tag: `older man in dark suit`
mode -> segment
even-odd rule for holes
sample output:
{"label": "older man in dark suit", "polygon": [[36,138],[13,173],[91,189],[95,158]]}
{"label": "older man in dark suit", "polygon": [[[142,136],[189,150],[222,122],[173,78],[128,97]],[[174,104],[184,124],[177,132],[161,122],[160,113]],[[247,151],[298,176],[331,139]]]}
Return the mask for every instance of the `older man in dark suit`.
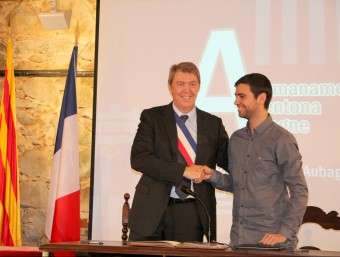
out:
{"label": "older man in dark suit", "polygon": [[[203,175],[203,164],[215,169],[216,165],[226,170],[228,163],[227,151],[229,138],[220,118],[198,109],[195,105],[196,98],[200,88],[200,74],[198,68],[190,61],[171,66],[169,74],[168,88],[173,98],[173,102],[167,105],[144,110],[141,115],[140,122],[133,144],[131,152],[131,164],[132,168],[142,173],[142,177],[137,185],[129,220],[130,235],[128,240],[161,240],[190,241],[203,241],[204,234],[212,240],[216,240],[216,201],[214,188],[207,182],[197,183],[202,181]],[[185,195],[179,189],[182,184],[187,184],[204,203],[211,217],[211,236],[208,235],[209,231],[208,218],[203,206],[192,197]]]}

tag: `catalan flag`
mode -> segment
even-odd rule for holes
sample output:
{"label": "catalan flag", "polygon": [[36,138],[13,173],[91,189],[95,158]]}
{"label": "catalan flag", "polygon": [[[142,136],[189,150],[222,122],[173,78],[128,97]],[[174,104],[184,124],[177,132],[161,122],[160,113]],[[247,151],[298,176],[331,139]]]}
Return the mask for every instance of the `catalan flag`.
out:
{"label": "catalan flag", "polygon": [[45,233],[52,243],[76,241],[80,241],[80,192],[79,169],[79,159],[77,113],[76,90],[76,75],[78,47],[76,45],[73,50],[68,72],[61,109],[55,145],[51,176],[45,228]]}
{"label": "catalan flag", "polygon": [[0,230],[1,246],[21,246],[20,205],[19,178],[17,148],[16,125],[16,97],[15,90],[14,71],[12,55],[12,40],[9,35],[7,47],[7,51],[6,68],[4,80],[4,85],[0,107],[0,191]]}

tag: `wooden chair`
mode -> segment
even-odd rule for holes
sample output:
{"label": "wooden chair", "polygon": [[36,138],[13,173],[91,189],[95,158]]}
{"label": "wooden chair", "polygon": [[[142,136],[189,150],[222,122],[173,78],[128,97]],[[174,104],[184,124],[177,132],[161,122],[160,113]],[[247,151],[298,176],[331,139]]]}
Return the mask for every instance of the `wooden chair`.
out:
{"label": "wooden chair", "polygon": [[[307,206],[306,211],[304,215],[302,224],[307,223],[315,223],[321,226],[322,228],[327,229],[340,230],[340,217],[338,216],[338,212],[334,211],[327,213],[320,208],[315,206]],[[320,249],[314,246],[303,246],[299,248],[302,249],[317,250],[321,250]]]}
{"label": "wooden chair", "polygon": [[128,222],[129,218],[130,206],[128,201],[130,197],[130,195],[129,193],[125,193],[124,196],[125,201],[123,205],[122,212],[122,237],[123,242],[126,242],[128,239]]}

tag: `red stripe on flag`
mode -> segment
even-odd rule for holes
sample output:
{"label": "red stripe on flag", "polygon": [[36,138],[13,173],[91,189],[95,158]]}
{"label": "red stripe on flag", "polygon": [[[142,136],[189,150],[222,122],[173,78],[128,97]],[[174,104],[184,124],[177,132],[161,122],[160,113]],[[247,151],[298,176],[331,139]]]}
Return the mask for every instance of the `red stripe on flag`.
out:
{"label": "red stripe on flag", "polygon": [[2,245],[9,246],[14,246],[14,244],[11,233],[10,234],[9,224],[9,220],[8,215],[6,211],[4,211],[2,232],[2,236],[1,241],[2,241]]}
{"label": "red stripe on flag", "polygon": [[188,166],[192,165],[193,163],[193,161],[192,161],[190,156],[183,145],[179,138],[178,139],[178,148],[185,160]]}
{"label": "red stripe on flag", "polygon": [[5,220],[5,215],[7,218],[7,214],[5,208],[5,194],[6,188],[5,173],[5,169],[1,156],[2,156],[1,149],[0,147],[0,203],[2,206],[3,211],[2,216],[2,227],[0,227],[0,237],[1,243],[0,245],[3,245],[2,240],[3,242],[4,227],[8,227],[8,225],[5,225],[6,221]]}
{"label": "red stripe on flag", "polygon": [[51,242],[54,243],[63,242],[80,241],[80,221],[79,217],[80,205],[80,190],[60,198],[56,200],[55,205],[55,209],[52,228]]}
{"label": "red stripe on flag", "polygon": [[6,187],[5,180],[5,169],[4,164],[1,157],[2,155],[2,151],[0,147],[0,201],[3,205],[4,207],[5,195],[5,191]]}
{"label": "red stripe on flag", "polygon": [[[5,113],[5,118],[7,125],[7,161],[9,162],[11,183],[12,185],[15,197],[17,199],[17,153],[16,144],[17,146],[16,137],[16,133],[14,121],[13,116],[12,107],[10,103],[5,100],[11,99],[10,98],[10,96],[6,97],[5,95],[4,99]],[[7,73],[6,71],[6,77],[4,89],[5,87],[8,95],[9,86],[7,78]]]}
{"label": "red stripe on flag", "polygon": [[[11,182],[13,189],[14,195],[16,199],[14,200],[17,200],[18,185],[17,182],[18,181],[17,174],[17,150],[16,145],[17,147],[16,137],[16,133],[14,125],[13,119],[10,119],[7,124],[8,124],[8,131],[7,152],[7,156],[10,169],[10,173]],[[11,114],[12,116],[12,111]]]}

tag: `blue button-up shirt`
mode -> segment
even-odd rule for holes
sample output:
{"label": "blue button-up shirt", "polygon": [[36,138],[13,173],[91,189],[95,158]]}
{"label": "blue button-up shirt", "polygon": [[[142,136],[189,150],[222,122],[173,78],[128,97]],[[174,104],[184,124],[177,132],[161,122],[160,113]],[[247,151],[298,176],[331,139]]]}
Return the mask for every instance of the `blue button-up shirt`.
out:
{"label": "blue button-up shirt", "polygon": [[236,245],[246,243],[256,243],[267,233],[279,233],[290,239],[295,236],[302,221],[307,204],[308,190],[302,168],[302,158],[296,140],[292,134],[277,124],[273,122],[270,114],[267,119],[255,129],[253,135],[248,126],[237,131],[230,137],[229,152],[229,174],[224,174],[214,171],[210,181],[217,189],[233,192],[233,222],[230,236],[231,240],[230,245]]}

